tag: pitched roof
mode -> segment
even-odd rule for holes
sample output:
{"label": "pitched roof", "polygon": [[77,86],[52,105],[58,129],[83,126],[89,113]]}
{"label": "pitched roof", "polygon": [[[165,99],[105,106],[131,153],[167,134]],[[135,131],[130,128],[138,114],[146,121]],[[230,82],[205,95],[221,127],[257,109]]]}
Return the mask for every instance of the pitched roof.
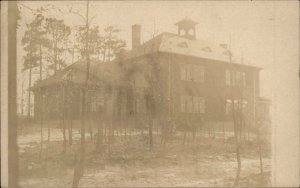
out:
{"label": "pitched roof", "polygon": [[177,54],[196,57],[201,58],[227,62],[229,61],[229,57],[226,53],[226,49],[220,46],[214,45],[213,44],[203,40],[191,40],[181,36],[175,34],[164,32],[143,44],[138,48],[128,52],[127,57],[128,58],[136,57],[157,52],[164,52]]}
{"label": "pitched roof", "polygon": [[[203,40],[195,39],[197,40],[192,40],[176,34],[164,32],[151,39],[144,43],[139,47],[125,53],[124,58],[128,60],[129,59],[142,56],[151,54],[157,52],[162,52],[182,55],[211,60],[224,62],[225,63],[229,63],[229,56],[230,52],[227,48],[227,45],[225,44],[216,45],[210,42]],[[250,65],[235,63],[237,62],[233,59],[231,63],[235,65],[258,69],[262,68]]]}
{"label": "pitched roof", "polygon": [[188,18],[185,18],[181,20],[174,25],[183,25],[181,24],[188,25],[194,25],[198,24],[198,23]]}
{"label": "pitched roof", "polygon": [[[32,89],[36,89],[36,88],[48,86],[52,85],[56,85],[62,83],[66,81],[70,81],[75,84],[79,84],[80,85],[85,83],[86,73],[86,64],[84,60],[80,60],[70,65],[61,71],[60,71],[56,74],[48,78],[38,82],[34,85]],[[121,78],[120,75],[120,68],[115,61],[111,62],[105,62],[105,63],[93,60],[91,60],[90,67],[90,77],[89,82],[98,85],[102,83],[108,83],[112,84],[112,83],[116,84],[120,83]]]}

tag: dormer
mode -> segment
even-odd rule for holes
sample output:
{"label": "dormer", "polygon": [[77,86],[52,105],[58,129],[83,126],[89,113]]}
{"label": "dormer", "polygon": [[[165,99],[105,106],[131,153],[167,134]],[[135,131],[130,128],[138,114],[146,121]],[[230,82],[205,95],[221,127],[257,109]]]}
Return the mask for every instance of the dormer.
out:
{"label": "dormer", "polygon": [[176,25],[178,26],[178,35],[181,36],[182,36],[189,39],[196,39],[196,32],[195,27],[197,23],[197,22],[194,21],[190,19],[186,18],[180,21],[175,24]]}

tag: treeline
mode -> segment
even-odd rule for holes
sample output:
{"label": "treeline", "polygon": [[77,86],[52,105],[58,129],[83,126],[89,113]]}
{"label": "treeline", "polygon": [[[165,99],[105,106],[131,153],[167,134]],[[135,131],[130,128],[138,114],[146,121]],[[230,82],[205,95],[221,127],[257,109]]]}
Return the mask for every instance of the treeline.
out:
{"label": "treeline", "polygon": [[[23,67],[23,71],[28,71],[28,94],[27,117],[30,118],[32,116],[31,111],[31,95],[30,88],[35,84],[32,83],[33,69],[39,69],[39,78],[37,82],[55,74],[66,67],[68,65],[72,64],[76,60],[84,58],[88,51],[90,58],[104,62],[108,62],[114,59],[126,45],[125,41],[119,38],[118,33],[119,35],[120,30],[113,26],[108,26],[101,32],[98,25],[89,26],[88,33],[88,40],[86,39],[87,27],[84,25],[77,25],[73,26],[67,25],[63,19],[58,19],[54,17],[45,16],[46,9],[42,7],[35,11],[33,20],[30,23],[26,24],[26,29],[22,39],[22,45],[26,55],[24,56]],[[86,48],[86,42],[88,42],[88,48]]]}

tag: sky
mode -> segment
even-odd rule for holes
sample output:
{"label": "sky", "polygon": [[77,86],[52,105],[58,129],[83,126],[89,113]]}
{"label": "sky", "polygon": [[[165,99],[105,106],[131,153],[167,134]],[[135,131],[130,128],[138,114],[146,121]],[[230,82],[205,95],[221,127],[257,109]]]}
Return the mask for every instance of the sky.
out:
{"label": "sky", "polygon": [[[299,35],[298,28],[299,24],[298,5],[292,2],[265,1],[171,1],[90,1],[90,17],[94,17],[91,25],[98,25],[102,31],[106,26],[111,25],[118,27],[121,31],[120,38],[125,39],[127,43],[127,48],[131,49],[131,26],[139,23],[142,27],[142,41],[146,41],[150,39],[154,33],[156,35],[162,32],[166,32],[177,33],[177,28],[174,24],[178,21],[186,17],[198,22],[196,29],[196,35],[198,39],[207,41],[217,44],[224,43],[231,44],[231,48],[235,59],[239,61],[243,57],[244,63],[263,68],[260,74],[261,80],[261,96],[273,99],[274,95],[273,86],[275,73],[282,76],[286,73],[276,69],[280,66],[283,70],[291,71],[293,75],[298,73],[297,65],[299,57],[299,42]],[[54,1],[50,2],[40,1],[25,1],[20,2],[21,14],[20,25],[18,33],[18,41],[19,53],[18,58],[19,68],[21,69],[23,61],[24,52],[20,43],[25,28],[25,24],[32,20],[32,10],[48,4],[54,5],[62,11],[49,11],[49,15],[60,19],[64,19],[67,24],[73,27],[84,23],[81,17],[68,11],[72,7],[72,11],[77,11],[84,15],[86,3],[85,1]],[[294,66],[295,70],[291,70],[286,67],[287,63]],[[26,76],[22,80],[26,80]]]}

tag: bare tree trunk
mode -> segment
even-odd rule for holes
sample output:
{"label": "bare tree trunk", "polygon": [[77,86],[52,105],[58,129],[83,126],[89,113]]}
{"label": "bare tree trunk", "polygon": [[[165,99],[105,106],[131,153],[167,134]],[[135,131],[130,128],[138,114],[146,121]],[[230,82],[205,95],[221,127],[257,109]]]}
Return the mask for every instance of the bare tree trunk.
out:
{"label": "bare tree trunk", "polygon": [[69,116],[69,128],[68,132],[69,134],[69,145],[73,145],[72,144],[73,141],[72,136],[73,122],[72,117]]}
{"label": "bare tree trunk", "polygon": [[83,89],[82,104],[82,113],[81,132],[81,136],[80,153],[79,160],[76,164],[74,171],[74,173],[72,187],[77,187],[79,186],[79,182],[84,173],[85,153],[85,135],[86,107],[86,92],[88,91],[89,73],[90,66],[89,47],[89,40],[88,42],[89,36],[89,0],[88,0],[86,6],[86,54],[87,65],[86,68],[86,77],[85,88]]}
{"label": "bare tree trunk", "polygon": [[[23,117],[24,113],[24,80],[22,80],[22,87],[21,91],[22,89],[21,94],[21,113]],[[22,73],[23,75],[23,70]]]}
{"label": "bare tree trunk", "polygon": [[127,138],[127,128],[129,121],[128,120],[128,116],[125,123],[124,131],[124,135],[125,141]]}
{"label": "bare tree trunk", "polygon": [[149,126],[149,143],[150,151],[152,149],[153,145],[153,133],[152,135],[153,129],[153,119],[154,118],[150,117]]}
{"label": "bare tree trunk", "polygon": [[223,120],[222,124],[223,132],[223,140],[225,143],[226,138],[225,131],[225,124]]}
{"label": "bare tree trunk", "polygon": [[98,124],[98,128],[97,141],[96,150],[99,151],[101,150],[102,152],[103,144],[103,123],[101,120]]}
{"label": "bare tree trunk", "polygon": [[65,86],[63,86],[62,91],[63,89],[62,93],[63,91],[63,97],[62,95],[63,101],[62,116],[63,132],[63,149],[62,153],[65,154],[66,150],[67,143],[66,138],[66,123],[65,119],[66,113],[65,114],[66,109],[65,104],[66,100],[65,102],[66,98],[65,100]]}
{"label": "bare tree trunk", "polygon": [[41,135],[40,142],[41,140],[40,148],[39,159],[41,159],[42,152],[43,148],[43,124],[44,108],[44,101],[43,92],[39,93],[41,94],[41,104],[40,119],[40,137]]}
{"label": "bare tree trunk", "polygon": [[238,186],[240,178],[241,167],[240,150],[240,146],[239,137],[238,132],[239,134],[238,127],[238,123],[235,115],[234,108],[234,102],[232,106],[233,111],[232,109],[233,116],[234,130],[234,135],[236,147],[236,152],[237,164],[238,166],[235,180],[233,185],[234,187]]}
{"label": "bare tree trunk", "polygon": [[92,126],[93,122],[93,116],[92,118],[91,114],[89,114],[88,117],[87,121],[89,122],[89,127],[90,137],[92,141],[93,139],[93,130]]}
{"label": "bare tree trunk", "polygon": [[196,130],[197,130],[195,125],[193,125],[192,135],[193,139],[193,141],[195,141],[196,135]]}
{"label": "bare tree trunk", "polygon": [[[40,130],[41,134],[41,146],[40,150],[39,159],[41,159],[42,150],[43,146],[43,111],[44,109],[43,104],[44,106],[43,92],[39,93],[41,94],[41,108],[40,115],[41,113],[40,118],[40,127],[41,125],[40,129],[41,131]],[[40,63],[39,67],[40,65],[40,81],[42,81],[42,47],[40,43],[39,47]]]}
{"label": "bare tree trunk", "polygon": [[48,134],[47,147],[46,151],[45,164],[45,168],[47,169],[48,158],[48,154],[50,145],[50,133],[51,135],[50,130],[50,123],[48,123]]}
{"label": "bare tree trunk", "polygon": [[233,185],[234,187],[238,186],[240,177],[241,165],[240,152],[240,148],[239,144],[237,144],[236,149],[236,155],[238,167],[235,180]]}
{"label": "bare tree trunk", "polygon": [[184,147],[186,140],[187,131],[185,127],[184,130],[184,135],[182,144],[183,148],[184,148]]}
{"label": "bare tree trunk", "polygon": [[82,91],[82,105],[81,124],[81,140],[79,154],[79,159],[80,160],[76,161],[74,172],[72,187],[78,187],[79,183],[80,180],[84,173],[85,152],[85,122],[86,114],[85,110],[86,110],[85,100],[86,95],[85,90],[84,88]]}
{"label": "bare tree trunk", "polygon": [[112,136],[113,133],[111,132],[113,131],[112,126],[112,121],[110,121],[108,131],[108,154],[110,157],[111,150]]}
{"label": "bare tree trunk", "polygon": [[106,127],[107,125],[105,123],[104,130],[104,142],[107,143],[107,128]]}
{"label": "bare tree trunk", "polygon": [[261,141],[260,134],[259,136],[259,151],[260,165],[260,172],[262,176],[263,174],[263,165],[262,156]]}
{"label": "bare tree trunk", "polygon": [[32,72],[32,65],[30,60],[29,75],[29,81],[28,96],[28,108],[27,117],[29,121],[31,117],[31,88]]}
{"label": "bare tree trunk", "polygon": [[39,69],[40,73],[39,71],[40,77],[40,82],[42,79],[42,47],[40,43],[39,48],[40,62],[39,66],[40,70]]}
{"label": "bare tree trunk", "polygon": [[[54,74],[58,73],[57,72],[57,39],[55,34],[54,34],[54,30],[53,32],[53,42],[54,46],[53,50],[54,54]],[[57,31],[58,30],[55,31],[56,33]]]}

